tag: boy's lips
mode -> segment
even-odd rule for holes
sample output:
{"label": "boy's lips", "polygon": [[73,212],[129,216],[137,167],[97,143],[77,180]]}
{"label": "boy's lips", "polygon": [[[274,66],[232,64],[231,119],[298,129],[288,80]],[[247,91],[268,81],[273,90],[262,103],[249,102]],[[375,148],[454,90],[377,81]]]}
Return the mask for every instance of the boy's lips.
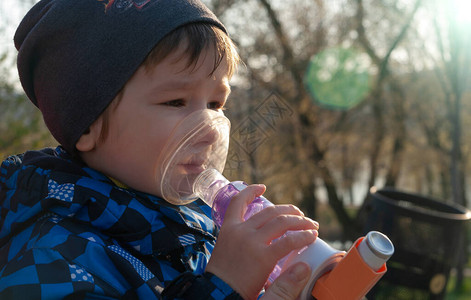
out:
{"label": "boy's lips", "polygon": [[184,163],[178,164],[184,169],[185,173],[190,174],[198,174],[202,172],[206,169],[206,166],[205,161],[195,161],[193,162]]}

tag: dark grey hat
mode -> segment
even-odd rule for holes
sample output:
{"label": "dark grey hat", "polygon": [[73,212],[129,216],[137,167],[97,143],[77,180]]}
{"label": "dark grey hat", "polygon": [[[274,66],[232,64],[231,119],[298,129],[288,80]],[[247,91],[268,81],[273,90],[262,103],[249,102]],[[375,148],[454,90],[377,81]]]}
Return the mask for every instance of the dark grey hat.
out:
{"label": "dark grey hat", "polygon": [[205,22],[215,25],[225,31],[224,27],[214,14],[199,1],[193,0],[42,0],[31,9],[20,24],[14,38],[16,47],[19,51],[18,58],[18,67],[20,79],[27,96],[42,112],[45,122],[54,137],[69,151],[75,151],[75,145],[80,137],[105,109],[146,58],[148,54],[163,37],[173,30],[188,23]]}

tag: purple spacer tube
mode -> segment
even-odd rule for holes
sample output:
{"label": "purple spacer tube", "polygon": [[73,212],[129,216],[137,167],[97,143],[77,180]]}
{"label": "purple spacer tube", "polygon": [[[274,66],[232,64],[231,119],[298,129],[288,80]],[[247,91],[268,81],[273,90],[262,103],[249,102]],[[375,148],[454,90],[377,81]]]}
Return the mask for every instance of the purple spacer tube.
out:
{"label": "purple spacer tube", "polygon": [[[229,182],[224,176],[214,169],[209,169],[202,172],[195,180],[193,187],[193,192],[212,208],[212,218],[216,225],[220,227],[223,222],[225,213],[232,198],[233,197],[248,186],[245,182],[239,181]],[[247,210],[244,216],[244,221],[269,206],[273,206],[273,204],[263,196],[258,196],[247,206]],[[278,262],[278,263],[269,277],[269,281],[272,282],[280,275],[283,259]]]}

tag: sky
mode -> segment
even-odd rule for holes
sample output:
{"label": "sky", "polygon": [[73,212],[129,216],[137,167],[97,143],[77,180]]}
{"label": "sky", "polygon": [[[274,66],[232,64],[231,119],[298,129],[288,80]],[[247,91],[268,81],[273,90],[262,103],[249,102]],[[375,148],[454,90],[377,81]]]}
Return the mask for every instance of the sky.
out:
{"label": "sky", "polygon": [[24,15],[28,9],[32,6],[30,2],[36,0],[0,0],[0,39],[2,47],[3,47],[8,43],[12,42],[13,35],[16,28]]}
{"label": "sky", "polygon": [[[13,37],[16,29],[22,18],[29,8],[32,7],[32,1],[38,2],[35,0],[0,0],[0,58],[5,53],[7,53],[7,58],[11,65],[14,66],[16,54],[16,50],[13,41]],[[18,82],[16,68],[12,67],[7,77],[9,81],[13,83]]]}

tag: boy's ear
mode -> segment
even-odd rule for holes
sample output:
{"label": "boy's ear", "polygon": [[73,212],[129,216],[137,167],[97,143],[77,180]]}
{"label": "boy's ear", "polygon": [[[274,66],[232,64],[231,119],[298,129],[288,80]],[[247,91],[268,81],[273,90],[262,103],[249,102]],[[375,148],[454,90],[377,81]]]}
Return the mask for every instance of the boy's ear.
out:
{"label": "boy's ear", "polygon": [[81,152],[86,152],[94,150],[96,147],[100,137],[102,129],[102,118],[101,116],[96,120],[95,120],[86,132],[82,134],[76,144],[76,149]]}

